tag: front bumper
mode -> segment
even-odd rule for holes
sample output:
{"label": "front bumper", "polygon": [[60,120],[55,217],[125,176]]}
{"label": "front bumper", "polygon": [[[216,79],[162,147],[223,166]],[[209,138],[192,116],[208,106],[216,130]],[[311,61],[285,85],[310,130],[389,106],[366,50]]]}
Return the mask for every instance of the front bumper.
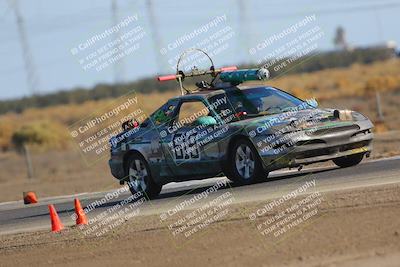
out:
{"label": "front bumper", "polygon": [[125,174],[123,164],[123,160],[118,158],[111,158],[109,161],[110,170],[112,175],[116,178],[120,180],[124,178],[125,176]]}
{"label": "front bumper", "polygon": [[361,125],[355,124],[351,126],[333,128],[322,131],[318,130],[311,133],[306,131],[298,132],[296,138],[288,138],[288,141],[275,144],[271,149],[258,149],[264,165],[264,168],[269,171],[287,167],[292,167],[330,160],[336,158],[350,155],[363,153],[368,156],[372,150],[372,145],[373,133],[371,132],[372,124]]}

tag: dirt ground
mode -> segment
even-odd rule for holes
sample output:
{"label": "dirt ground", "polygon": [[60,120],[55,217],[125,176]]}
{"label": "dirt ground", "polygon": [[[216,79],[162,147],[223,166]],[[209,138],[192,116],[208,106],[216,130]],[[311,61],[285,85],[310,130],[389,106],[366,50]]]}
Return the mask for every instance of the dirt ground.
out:
{"label": "dirt ground", "polygon": [[110,232],[100,237],[84,238],[77,228],[70,228],[58,234],[42,232],[0,236],[0,266],[42,266],[50,264],[54,266],[104,266],[128,264],[132,266],[286,266],[399,266],[400,258],[400,184],[331,192],[321,194],[323,200],[318,206],[318,214],[306,222],[301,223],[280,236],[262,236],[256,225],[273,217],[275,213],[267,213],[253,221],[249,221],[248,214],[266,203],[249,203],[230,206],[228,215],[220,220],[210,224],[185,242],[177,242],[166,225],[161,224],[159,216],[141,216],[132,218]]}

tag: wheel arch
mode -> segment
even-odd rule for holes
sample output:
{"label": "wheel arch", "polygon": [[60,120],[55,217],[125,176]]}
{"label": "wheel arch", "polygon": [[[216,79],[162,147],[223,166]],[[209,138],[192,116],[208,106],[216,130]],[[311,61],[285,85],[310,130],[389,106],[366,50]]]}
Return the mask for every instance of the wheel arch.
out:
{"label": "wheel arch", "polygon": [[[253,144],[254,148],[255,146],[251,139],[246,135],[241,133],[234,136],[229,140],[226,151],[224,160],[228,160],[229,158],[229,156],[232,151],[234,145],[237,141],[241,139],[245,139],[251,142]],[[256,148],[256,150],[258,154],[258,150]]]}
{"label": "wheel arch", "polygon": [[232,150],[234,145],[238,140],[243,139],[248,139],[248,137],[242,134],[240,134],[233,136],[229,141],[227,147],[226,153],[225,155],[226,159],[228,159],[230,154],[231,152],[232,154]]}
{"label": "wheel arch", "polygon": [[250,137],[242,133],[239,133],[231,138],[228,143],[226,152],[224,156],[223,164],[222,165],[225,170],[226,166],[227,162],[228,164],[230,154],[232,151],[234,145],[238,140],[243,139],[244,139],[250,142],[256,150],[257,156],[261,162],[264,168],[264,162],[262,161],[260,153],[255,144],[251,139]]}
{"label": "wheel arch", "polygon": [[264,173],[259,175],[259,179],[268,177],[268,172],[265,172],[264,166],[264,162],[262,160],[259,152],[254,143],[249,136],[246,135],[242,133],[241,133],[232,137],[229,141],[227,145],[227,151],[226,149],[225,159],[222,164],[222,169],[223,171],[230,180],[235,181],[235,176],[232,170],[230,170],[229,165],[230,158],[233,152],[234,144],[240,140],[244,140],[249,142],[253,147],[255,151],[256,155],[254,155],[258,158],[259,166],[259,172],[260,172]]}
{"label": "wheel arch", "polygon": [[139,151],[140,150],[133,149],[126,152],[123,157],[123,167],[125,175],[126,177],[128,174],[126,172],[128,162],[129,158],[130,158],[134,155],[139,155],[143,157],[148,164],[148,161],[144,155],[144,154]]}

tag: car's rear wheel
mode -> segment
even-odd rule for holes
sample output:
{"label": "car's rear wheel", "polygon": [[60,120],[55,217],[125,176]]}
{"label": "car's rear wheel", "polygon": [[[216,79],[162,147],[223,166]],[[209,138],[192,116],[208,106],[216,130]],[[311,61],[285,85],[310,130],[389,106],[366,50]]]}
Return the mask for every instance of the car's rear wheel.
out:
{"label": "car's rear wheel", "polygon": [[360,154],[356,154],[333,159],[333,162],[338,166],[343,168],[357,165],[358,164],[362,161],[364,154],[362,153]]}
{"label": "car's rear wheel", "polygon": [[267,177],[268,173],[264,171],[261,160],[258,153],[253,145],[249,140],[245,139],[240,139],[234,144],[229,156],[227,173],[226,174],[229,179],[237,183],[242,184],[250,184],[256,182],[262,181]]}
{"label": "car's rear wheel", "polygon": [[161,191],[162,186],[155,183],[152,178],[150,169],[145,159],[139,153],[135,153],[128,158],[127,165],[126,173],[128,174],[128,185],[130,190],[133,195],[139,192],[144,193],[147,197],[151,199],[157,196]]}

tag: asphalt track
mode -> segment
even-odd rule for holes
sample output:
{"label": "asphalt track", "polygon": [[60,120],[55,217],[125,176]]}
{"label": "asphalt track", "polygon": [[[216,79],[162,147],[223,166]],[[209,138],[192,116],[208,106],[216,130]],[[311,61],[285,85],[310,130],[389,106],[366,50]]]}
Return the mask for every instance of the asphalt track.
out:
{"label": "asphalt track", "polygon": [[[221,194],[229,190],[232,194],[233,203],[242,203],[254,201],[268,201],[282,196],[303,185],[307,181],[311,181],[315,179],[316,185],[314,189],[320,192],[324,192],[366,187],[379,185],[400,183],[400,157],[390,158],[364,162],[354,167],[340,169],[335,167],[308,168],[301,171],[294,170],[288,171],[279,171],[271,173],[267,181],[256,184],[244,186],[235,186],[230,183],[219,189],[217,194]],[[85,193],[74,195],[39,199],[39,204],[25,205],[20,201],[0,203],[0,235],[51,229],[48,209],[48,204],[54,204],[63,223],[67,226],[75,225],[72,215],[74,213],[73,200],[76,196],[80,199],[83,207],[102,200],[110,191],[105,192]],[[145,202],[140,205],[140,212],[138,216],[164,213],[194,196],[219,182],[227,181],[227,178],[213,178],[207,180],[172,183],[165,186],[157,199]],[[128,191],[121,194],[98,206],[87,214],[90,220],[103,212],[108,210],[131,195]],[[188,207],[189,210],[200,206],[205,200],[201,200]]]}

